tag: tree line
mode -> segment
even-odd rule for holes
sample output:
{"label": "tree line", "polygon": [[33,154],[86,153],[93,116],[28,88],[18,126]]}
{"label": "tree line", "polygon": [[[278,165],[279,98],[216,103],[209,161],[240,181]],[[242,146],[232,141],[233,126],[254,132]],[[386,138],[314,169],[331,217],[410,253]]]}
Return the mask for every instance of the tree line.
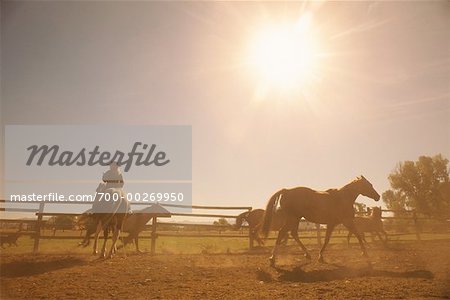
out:
{"label": "tree line", "polygon": [[398,163],[395,168],[388,177],[391,188],[383,193],[382,197],[388,208],[399,212],[407,210],[414,210],[418,213],[431,217],[446,219],[450,218],[450,188],[448,159],[439,154],[434,156],[421,156],[415,161],[405,161]]}

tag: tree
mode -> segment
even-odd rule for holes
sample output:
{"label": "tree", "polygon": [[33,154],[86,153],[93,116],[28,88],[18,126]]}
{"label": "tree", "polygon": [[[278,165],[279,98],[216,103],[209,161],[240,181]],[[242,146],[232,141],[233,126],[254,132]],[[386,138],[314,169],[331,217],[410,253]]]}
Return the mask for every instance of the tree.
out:
{"label": "tree", "polygon": [[425,156],[420,156],[417,161],[406,161],[399,163],[394,171],[388,176],[392,188],[383,193],[383,200],[389,209],[398,210],[413,209],[420,213],[430,216],[439,217],[446,217],[450,215],[450,199],[442,192],[443,188],[449,184],[449,177],[448,160],[440,154],[433,157]]}
{"label": "tree", "polygon": [[217,220],[219,221],[215,221],[214,220],[213,225],[223,225],[230,226],[229,222],[224,218],[220,218],[220,219]]}
{"label": "tree", "polygon": [[356,212],[360,213],[364,213],[367,212],[367,208],[366,204],[357,202],[354,203],[354,208]]}
{"label": "tree", "polygon": [[72,216],[66,216],[62,215],[60,216],[56,216],[54,220],[54,223],[55,229],[60,229],[64,230],[73,229],[76,223],[76,221],[74,217]]}

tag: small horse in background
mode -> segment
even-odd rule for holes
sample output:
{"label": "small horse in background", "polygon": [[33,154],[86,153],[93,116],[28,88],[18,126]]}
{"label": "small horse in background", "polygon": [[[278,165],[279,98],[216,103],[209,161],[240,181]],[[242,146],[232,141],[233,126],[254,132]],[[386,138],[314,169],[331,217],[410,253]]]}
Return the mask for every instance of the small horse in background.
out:
{"label": "small horse in background", "polygon": [[106,184],[102,182],[97,188],[97,197],[99,193],[103,193],[103,197],[108,194],[109,200],[98,197],[95,199],[92,210],[93,212],[92,217],[96,226],[95,239],[93,249],[93,254],[97,254],[98,252],[97,248],[100,231],[103,230],[104,240],[100,257],[106,258],[106,243],[110,228],[112,232],[112,244],[107,258],[112,258],[117,249],[116,245],[118,239],[129,209],[129,204],[125,197],[122,189],[118,188],[110,188],[106,189]]}
{"label": "small horse in background", "polygon": [[8,244],[11,248],[12,245],[18,246],[17,242],[18,238],[22,235],[22,233],[20,229],[19,231],[10,233],[0,236],[1,249],[2,248],[4,248],[4,244]]}
{"label": "small horse in background", "polygon": [[[366,217],[355,217],[354,222],[356,229],[361,235],[363,241],[367,243],[364,234],[365,232],[376,233],[381,242],[385,245],[387,244],[388,237],[386,232],[384,231],[381,216],[382,216],[382,212],[380,207],[373,207],[370,216]],[[349,231],[347,237],[347,241],[348,247],[350,244],[350,239],[353,234]],[[384,234],[384,241],[380,234],[380,233]]]}
{"label": "small horse in background", "polygon": [[[257,241],[257,242],[260,247],[264,246],[264,240],[261,238],[259,233],[261,229],[263,222],[265,210],[261,209],[257,209],[245,212],[237,216],[236,220],[236,224],[234,225],[234,229],[237,230],[241,228],[244,221],[248,223],[250,233],[253,239]],[[276,231],[280,230],[284,222],[284,219],[282,215],[282,211],[277,210],[274,214],[270,229]],[[288,238],[287,233],[282,242],[283,245],[287,244]]]}
{"label": "small horse in background", "polygon": [[278,248],[284,236],[290,231],[291,235],[304,252],[306,258],[310,259],[311,257],[308,251],[298,236],[298,225],[303,216],[308,222],[323,224],[327,225],[325,240],[319,254],[318,262],[323,262],[323,253],[329,242],[332,233],[334,229],[338,224],[342,224],[357,237],[363,254],[370,265],[367,253],[360,234],[356,230],[354,222],[354,210],[353,206],[356,199],[360,194],[371,198],[376,201],[380,200],[380,196],[376,191],[368,180],[361,176],[339,189],[330,189],[324,192],[318,191],[305,187],[298,187],[290,189],[283,189],[272,195],[267,204],[262,229],[262,233],[267,237],[270,228],[274,213],[276,210],[278,201],[284,216],[284,223],[278,233],[277,240],[270,258],[271,267],[274,267]]}
{"label": "small horse in background", "polygon": [[[125,219],[122,229],[123,232],[130,233],[122,239],[123,245],[127,245],[129,243],[134,242],[136,249],[137,253],[143,253],[139,248],[139,234],[144,230],[146,225],[154,215],[153,213],[146,213],[150,208],[146,208],[139,210],[135,211]],[[96,226],[92,218],[89,210],[82,215],[79,220],[79,224],[83,224],[85,226],[86,232],[85,236],[82,242],[79,243],[79,246],[87,247],[90,243],[90,236],[96,232]],[[121,248],[122,246],[117,247]]]}

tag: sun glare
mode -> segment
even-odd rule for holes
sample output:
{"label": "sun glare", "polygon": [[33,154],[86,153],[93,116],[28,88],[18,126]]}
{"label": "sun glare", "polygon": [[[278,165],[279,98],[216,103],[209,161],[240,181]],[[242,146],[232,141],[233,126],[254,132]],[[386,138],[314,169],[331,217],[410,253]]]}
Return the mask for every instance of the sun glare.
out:
{"label": "sun glare", "polygon": [[251,51],[250,55],[251,63],[255,68],[259,76],[261,76],[265,84],[285,89],[306,84],[313,76],[317,53],[317,46],[311,31],[311,21],[312,15],[307,13],[301,16],[297,23],[272,25],[266,28],[259,33],[254,40],[251,46]]}

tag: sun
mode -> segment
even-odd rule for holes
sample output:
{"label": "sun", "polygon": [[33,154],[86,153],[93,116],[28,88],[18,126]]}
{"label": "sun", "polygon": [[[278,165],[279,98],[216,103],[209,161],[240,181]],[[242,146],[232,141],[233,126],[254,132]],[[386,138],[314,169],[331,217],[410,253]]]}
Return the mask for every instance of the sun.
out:
{"label": "sun", "polygon": [[267,27],[259,32],[251,43],[250,56],[251,65],[252,65],[265,84],[275,87],[287,89],[304,85],[313,78],[315,69],[317,62],[317,43],[314,38],[311,26],[312,15],[307,13],[299,18],[298,22],[290,24],[286,23],[280,24],[274,24]]}

